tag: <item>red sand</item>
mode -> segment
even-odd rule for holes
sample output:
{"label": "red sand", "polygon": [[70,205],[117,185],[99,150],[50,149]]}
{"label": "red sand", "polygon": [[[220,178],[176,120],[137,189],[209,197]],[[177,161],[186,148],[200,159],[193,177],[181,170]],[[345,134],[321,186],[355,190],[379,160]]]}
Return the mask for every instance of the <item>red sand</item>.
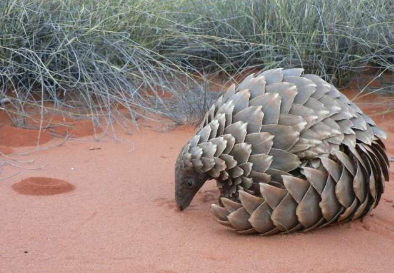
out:
{"label": "red sand", "polygon": [[69,182],[57,179],[44,177],[30,177],[19,182],[12,185],[13,190],[20,194],[27,195],[52,195],[66,193],[72,191],[75,187],[71,184]]}
{"label": "red sand", "polygon": [[[50,125],[48,130],[52,133],[59,136],[67,136],[76,138],[88,136],[101,133],[103,131],[99,128],[95,128],[94,124],[93,124],[92,120],[88,119],[82,120],[77,120],[67,117],[60,115],[47,115],[42,121],[42,126],[46,127],[46,126]],[[35,127],[39,128],[41,121],[41,116],[33,116],[32,118],[27,120],[28,124]]]}
{"label": "red sand", "polygon": [[11,121],[7,113],[3,111],[0,111],[0,124],[11,124]]}
{"label": "red sand", "polygon": [[4,146],[0,146],[0,155],[2,154],[7,155],[11,154],[15,151],[10,147]]}
{"label": "red sand", "polygon": [[[167,133],[158,132],[159,125],[142,121],[141,132],[131,135],[118,131],[119,143],[109,139],[100,142],[78,141],[68,141],[63,146],[16,158],[20,160],[33,159],[38,165],[49,163],[49,167],[39,170],[21,170],[21,175],[0,181],[0,272],[126,272],[242,272],[394,272],[394,167],[390,168],[393,182],[386,184],[386,191],[378,208],[364,219],[307,233],[266,237],[256,236],[241,236],[216,223],[209,211],[211,203],[217,202],[218,193],[213,181],[205,185],[187,210],[180,212],[174,206],[174,163],[181,147],[195,131],[190,127],[179,127]],[[33,196],[17,194],[11,187],[15,183],[30,176],[42,176],[66,180],[75,184],[75,191],[51,196]],[[392,113],[378,120],[384,127],[389,129],[394,117]],[[387,144],[394,148],[394,130],[391,130]],[[16,170],[10,166],[4,166],[3,176]]]}
{"label": "red sand", "polygon": [[92,121],[90,120],[76,120],[78,121],[73,121],[66,124],[61,125],[53,127],[51,130],[53,132],[57,135],[62,136],[68,136],[76,138],[88,136],[101,133],[103,131],[99,128],[95,128]]}
{"label": "red sand", "polygon": [[37,145],[39,137],[39,143],[42,144],[49,142],[52,138],[51,134],[46,130],[42,130],[40,135],[39,130],[30,130],[21,128],[17,128],[13,126],[9,125],[4,125],[0,127],[0,144],[7,146],[16,147],[33,146]]}

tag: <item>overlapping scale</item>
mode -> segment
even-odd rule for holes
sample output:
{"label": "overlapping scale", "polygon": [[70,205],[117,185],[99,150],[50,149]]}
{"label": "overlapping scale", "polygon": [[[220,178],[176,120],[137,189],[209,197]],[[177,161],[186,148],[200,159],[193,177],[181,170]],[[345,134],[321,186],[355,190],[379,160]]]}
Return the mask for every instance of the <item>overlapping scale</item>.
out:
{"label": "overlapping scale", "polygon": [[205,172],[215,179],[222,195],[221,201],[224,206],[212,205],[212,211],[219,223],[232,228],[242,234],[260,233],[264,235],[309,230],[362,217],[378,204],[384,189],[384,180],[388,180],[388,171],[389,163],[382,140],[388,135],[332,85],[315,75],[308,74],[302,75],[304,69],[294,69],[274,69],[249,76],[237,86],[233,84],[208,111],[198,131],[184,148],[183,161],[185,168],[199,172]]}

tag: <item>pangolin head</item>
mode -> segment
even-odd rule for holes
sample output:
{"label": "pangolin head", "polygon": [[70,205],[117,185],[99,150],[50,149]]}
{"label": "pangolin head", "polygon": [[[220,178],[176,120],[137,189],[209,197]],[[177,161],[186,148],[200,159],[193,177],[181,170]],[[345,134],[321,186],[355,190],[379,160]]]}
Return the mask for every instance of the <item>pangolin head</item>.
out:
{"label": "pangolin head", "polygon": [[201,173],[197,172],[192,169],[186,168],[182,159],[186,150],[187,150],[186,144],[185,146],[181,151],[176,162],[175,171],[175,196],[176,202],[180,210],[186,209],[190,204],[194,197],[198,191],[204,184],[208,179],[208,175],[205,173]]}

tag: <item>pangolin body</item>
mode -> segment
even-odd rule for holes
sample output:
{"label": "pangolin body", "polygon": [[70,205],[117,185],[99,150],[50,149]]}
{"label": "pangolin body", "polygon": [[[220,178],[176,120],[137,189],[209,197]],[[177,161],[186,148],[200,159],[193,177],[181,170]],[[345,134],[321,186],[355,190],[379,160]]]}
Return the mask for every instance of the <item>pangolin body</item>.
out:
{"label": "pangolin body", "polygon": [[[212,205],[212,210],[218,222],[244,234],[260,233],[264,235],[269,235],[284,232],[307,231],[334,223],[343,222],[362,217],[377,206],[384,189],[384,180],[388,181],[388,173],[389,163],[382,140],[387,135],[374,122],[332,85],[315,75],[303,74],[303,69],[275,69],[250,75],[237,86],[233,85],[216,102],[208,111],[197,132],[183,148],[178,158],[176,176],[176,198],[181,209],[187,207],[194,195],[206,180],[215,179],[221,194],[220,205]],[[188,187],[193,188],[192,193],[188,194]]]}

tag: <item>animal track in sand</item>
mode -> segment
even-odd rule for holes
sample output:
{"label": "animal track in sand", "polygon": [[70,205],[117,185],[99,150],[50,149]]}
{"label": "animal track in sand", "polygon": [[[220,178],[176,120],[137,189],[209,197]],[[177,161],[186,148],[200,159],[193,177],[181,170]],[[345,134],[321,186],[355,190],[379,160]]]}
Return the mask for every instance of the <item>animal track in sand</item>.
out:
{"label": "animal track in sand", "polygon": [[362,222],[360,222],[363,229],[367,231],[378,235],[383,236],[389,239],[394,240],[394,229],[392,228],[394,224],[394,222],[391,221],[381,216],[376,215],[376,217],[373,213],[373,217],[367,217],[363,218]]}
{"label": "animal track in sand", "polygon": [[174,199],[161,198],[160,196],[160,198],[156,198],[152,200],[155,203],[162,207],[165,207],[171,209],[177,209],[176,203]]}
{"label": "animal track in sand", "polygon": [[12,185],[13,190],[20,194],[27,195],[52,195],[66,193],[74,190],[75,186],[66,181],[53,178],[43,177],[30,177],[19,182]]}

